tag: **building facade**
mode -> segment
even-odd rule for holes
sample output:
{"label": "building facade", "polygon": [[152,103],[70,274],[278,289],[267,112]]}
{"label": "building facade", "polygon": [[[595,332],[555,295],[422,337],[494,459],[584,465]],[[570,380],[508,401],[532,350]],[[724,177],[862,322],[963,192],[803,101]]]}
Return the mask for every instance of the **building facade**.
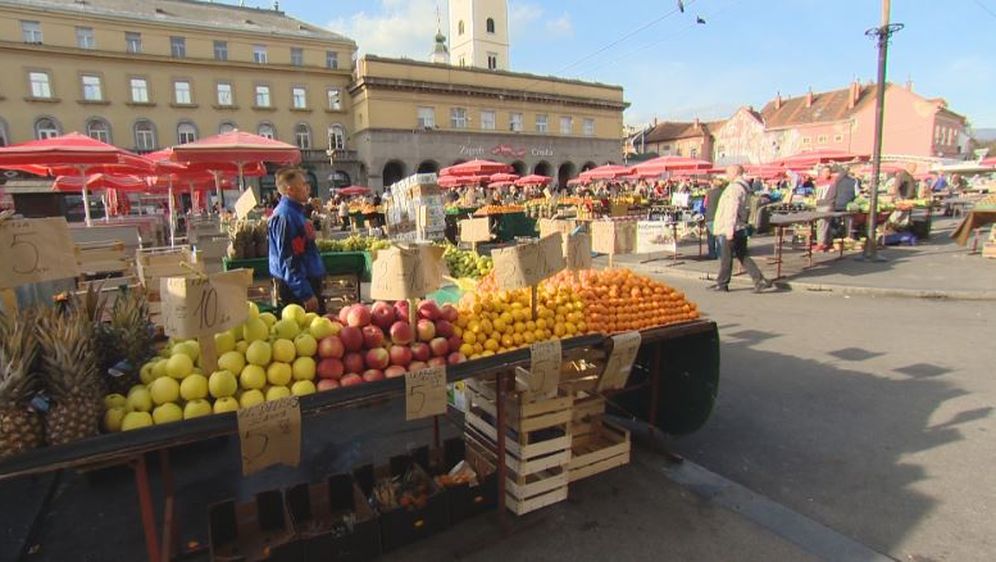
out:
{"label": "building facade", "polygon": [[713,149],[713,130],[723,122],[706,123],[696,119],[691,122],[676,122],[668,121],[656,123],[646,131],[634,139],[634,148],[646,153],[652,153],[662,156],[680,156],[710,160]]}
{"label": "building facade", "polygon": [[415,172],[435,172],[444,167],[480,157],[510,163],[519,174],[534,173],[551,176],[561,185],[588,168],[621,160],[624,101],[622,87],[499,71],[366,56],[356,62],[356,78],[349,91],[355,119],[355,131],[349,141],[356,149],[371,187],[381,188]]}
{"label": "building facade", "polygon": [[[5,78],[0,84],[0,143],[14,143],[76,131],[134,151],[148,152],[237,128],[300,146],[305,166],[322,192],[334,182],[349,183],[359,172],[359,163],[347,142],[353,122],[348,91],[356,45],[347,38],[286,16],[280,11],[185,0],[0,0],[0,72]],[[334,169],[327,153],[330,149],[337,158]]]}

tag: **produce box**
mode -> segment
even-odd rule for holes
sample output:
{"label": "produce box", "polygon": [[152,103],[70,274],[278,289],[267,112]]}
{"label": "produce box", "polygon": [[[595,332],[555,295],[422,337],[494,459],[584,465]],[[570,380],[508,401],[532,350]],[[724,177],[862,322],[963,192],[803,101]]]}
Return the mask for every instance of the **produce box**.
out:
{"label": "produce box", "polygon": [[[447,493],[449,512],[449,520],[451,525],[493,509],[497,506],[498,482],[495,464],[487,456],[486,452],[473,445],[468,446],[462,438],[452,438],[444,441],[442,450],[433,451],[435,454],[430,465],[430,471],[438,485],[445,489]],[[457,466],[469,467],[477,477],[471,482],[450,474]]]}
{"label": "produce box", "polygon": [[258,561],[281,562],[294,562],[303,560],[303,549],[300,543],[292,541],[293,535],[285,508],[283,494],[279,491],[273,490],[257,494],[253,502],[240,503],[230,500],[209,506],[209,548],[212,562],[251,562]]}
{"label": "produce box", "polygon": [[380,529],[377,517],[351,476],[344,474],[332,475],[327,481],[316,484],[301,484],[286,490],[286,502],[294,532],[294,540],[301,545],[301,562],[323,562],[327,561],[356,562],[374,559],[381,554]]}
{"label": "produce box", "polygon": [[[354,471],[354,476],[360,488],[379,514],[382,551],[386,553],[438,533],[448,527],[448,509],[446,493],[436,485],[423,467],[428,465],[428,448],[422,448],[412,454],[392,457],[389,465],[375,468],[371,465],[362,466]],[[391,498],[385,499],[388,494]]]}
{"label": "produce box", "polygon": [[631,444],[629,431],[609,423],[602,419],[597,419],[591,422],[589,431],[582,435],[573,439],[572,444],[572,454],[569,466],[569,481],[573,482],[630,463]]}

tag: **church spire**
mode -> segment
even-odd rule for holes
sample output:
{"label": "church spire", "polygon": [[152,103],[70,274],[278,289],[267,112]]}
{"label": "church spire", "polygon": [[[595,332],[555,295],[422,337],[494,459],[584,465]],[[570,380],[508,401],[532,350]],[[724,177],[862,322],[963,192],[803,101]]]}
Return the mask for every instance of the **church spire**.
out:
{"label": "church spire", "polygon": [[446,37],[442,34],[441,30],[440,13],[438,3],[436,9],[437,30],[434,47],[430,57],[431,62],[438,64],[449,64],[450,57],[446,42]]}

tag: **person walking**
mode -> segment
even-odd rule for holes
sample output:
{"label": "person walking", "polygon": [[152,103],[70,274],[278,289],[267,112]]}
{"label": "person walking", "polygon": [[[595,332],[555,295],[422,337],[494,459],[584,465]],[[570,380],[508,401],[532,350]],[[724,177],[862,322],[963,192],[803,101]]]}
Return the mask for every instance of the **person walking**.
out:
{"label": "person walking", "polygon": [[310,189],[303,171],[297,168],[288,168],[276,172],[276,183],[282,197],[268,223],[269,247],[269,270],[277,286],[278,298],[281,305],[298,304],[310,312],[325,313],[323,301],[320,297],[322,284],[326,271],[315,242],[315,231],[311,221],[306,218],[305,210],[310,194]]}
{"label": "person walking", "polygon": [[707,258],[711,260],[718,259],[719,255],[718,239],[715,234],[714,225],[714,221],[720,198],[726,187],[722,180],[716,179],[711,189],[707,191],[705,198],[705,209],[704,216],[707,239]]}
{"label": "person walking", "polygon": [[727,168],[726,173],[729,183],[719,199],[718,206],[713,223],[713,229],[719,241],[720,253],[720,265],[715,284],[708,288],[712,291],[727,292],[732,273],[732,263],[734,256],[749,274],[754,284],[754,292],[761,292],[772,286],[772,282],[766,279],[748,253],[748,210],[750,187],[748,182],[743,176],[743,166],[734,165]]}

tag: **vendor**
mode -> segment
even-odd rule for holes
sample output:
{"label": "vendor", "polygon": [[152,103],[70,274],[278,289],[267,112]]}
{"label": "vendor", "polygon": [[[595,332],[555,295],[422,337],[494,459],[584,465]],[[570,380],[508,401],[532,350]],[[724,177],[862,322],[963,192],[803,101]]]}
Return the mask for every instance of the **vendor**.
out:
{"label": "vendor", "polygon": [[[849,170],[846,166],[841,166],[837,171],[836,175],[828,185],[826,189],[818,189],[819,198],[817,202],[817,212],[834,212],[845,211],[849,203],[854,200],[859,189],[857,180],[850,175]],[[817,238],[816,251],[829,251],[831,247],[831,233],[834,223],[832,219],[823,218],[817,221]]]}
{"label": "vendor", "polygon": [[320,298],[322,282],[326,272],[315,242],[315,230],[310,221],[306,219],[305,208],[311,191],[303,171],[297,168],[286,168],[276,173],[276,185],[282,197],[268,223],[269,245],[269,270],[277,286],[278,296],[281,305],[298,304],[310,312],[324,313],[324,304]]}

